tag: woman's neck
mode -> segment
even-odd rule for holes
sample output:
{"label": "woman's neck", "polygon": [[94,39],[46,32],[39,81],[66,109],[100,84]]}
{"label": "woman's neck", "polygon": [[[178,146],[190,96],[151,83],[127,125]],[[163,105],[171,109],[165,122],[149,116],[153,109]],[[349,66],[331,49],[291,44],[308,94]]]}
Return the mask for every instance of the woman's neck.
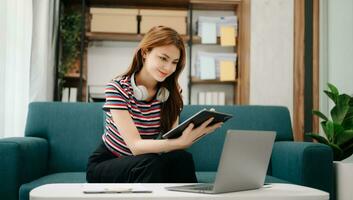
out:
{"label": "woman's neck", "polygon": [[151,91],[156,90],[157,86],[157,81],[153,79],[153,77],[149,75],[147,71],[143,70],[145,69],[143,67],[142,69],[139,73],[135,75],[135,81],[137,85],[142,85],[146,87],[147,89],[147,90]]}

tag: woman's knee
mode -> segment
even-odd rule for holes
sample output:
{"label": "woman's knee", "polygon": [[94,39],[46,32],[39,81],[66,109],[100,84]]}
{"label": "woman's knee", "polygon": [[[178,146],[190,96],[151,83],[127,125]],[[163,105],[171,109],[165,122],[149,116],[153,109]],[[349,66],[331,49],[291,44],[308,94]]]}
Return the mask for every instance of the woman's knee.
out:
{"label": "woman's knee", "polygon": [[143,166],[151,164],[158,165],[160,160],[160,155],[158,154],[152,153],[148,153],[150,154],[143,154],[135,156],[135,159],[138,160],[138,166],[141,165]]}
{"label": "woman's knee", "polygon": [[166,177],[167,167],[165,163],[160,157],[158,154],[156,155],[152,155],[144,156],[143,160],[140,164],[140,165],[135,166],[131,171],[130,175],[130,179],[133,179],[132,183],[133,182],[160,182],[158,183],[166,182],[167,178]]}
{"label": "woman's knee", "polygon": [[177,151],[172,151],[168,153],[170,155],[166,155],[169,157],[174,160],[180,160],[184,162],[188,162],[193,161],[193,157],[191,153],[184,150],[175,150]]}
{"label": "woman's knee", "polygon": [[156,154],[157,155],[150,156],[148,157],[146,163],[147,161],[147,165],[149,169],[150,170],[152,171],[150,172],[154,172],[159,173],[165,171],[167,166],[166,166],[165,162],[162,161],[164,160],[162,160],[160,155]]}
{"label": "woman's knee", "polygon": [[93,183],[97,182],[93,176],[92,172],[88,172],[87,170],[86,175],[86,181],[89,183]]}
{"label": "woman's knee", "polygon": [[89,183],[95,183],[100,182],[97,179],[97,173],[98,173],[96,169],[95,169],[96,164],[91,164],[89,165],[88,166],[86,172],[86,181]]}

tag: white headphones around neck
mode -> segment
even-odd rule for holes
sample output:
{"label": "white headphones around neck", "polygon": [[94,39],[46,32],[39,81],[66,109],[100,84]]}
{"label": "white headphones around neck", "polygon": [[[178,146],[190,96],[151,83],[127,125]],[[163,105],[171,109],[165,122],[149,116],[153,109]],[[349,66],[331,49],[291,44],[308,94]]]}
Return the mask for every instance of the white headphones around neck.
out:
{"label": "white headphones around neck", "polygon": [[[145,100],[149,97],[148,92],[145,86],[141,85],[137,86],[135,82],[135,74],[134,72],[131,76],[131,84],[133,89],[134,97],[138,100]],[[163,102],[167,101],[170,93],[168,89],[164,87],[160,87],[158,90],[156,97],[159,101]]]}

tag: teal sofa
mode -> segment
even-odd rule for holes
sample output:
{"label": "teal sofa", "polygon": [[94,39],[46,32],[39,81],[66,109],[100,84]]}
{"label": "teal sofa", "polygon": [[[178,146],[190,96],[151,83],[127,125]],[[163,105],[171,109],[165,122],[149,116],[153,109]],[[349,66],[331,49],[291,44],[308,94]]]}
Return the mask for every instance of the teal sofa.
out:
{"label": "teal sofa", "polygon": [[[104,124],[104,114],[102,110],[102,103],[71,103],[49,102],[30,103],[25,132],[25,137],[9,138],[0,139],[0,200],[29,200],[29,192],[34,188],[41,185],[51,183],[82,183],[86,181],[85,176],[86,163],[89,156],[101,140]],[[266,182],[292,183],[320,189],[332,193],[333,186],[332,167],[332,150],[323,144],[304,142],[293,142],[292,129],[288,108],[275,106],[213,106],[216,110],[232,114],[235,116],[212,134],[204,138],[187,150],[193,153],[199,182],[213,182],[220,156],[225,134],[228,129],[257,130],[269,130],[278,132],[267,174]],[[187,105],[183,110],[180,118],[181,122],[205,106]]]}

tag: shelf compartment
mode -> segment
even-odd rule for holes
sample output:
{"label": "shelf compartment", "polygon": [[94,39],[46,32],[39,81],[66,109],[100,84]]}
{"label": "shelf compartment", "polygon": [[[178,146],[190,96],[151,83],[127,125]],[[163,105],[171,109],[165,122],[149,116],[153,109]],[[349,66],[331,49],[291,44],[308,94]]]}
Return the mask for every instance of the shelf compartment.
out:
{"label": "shelf compartment", "polygon": [[[137,42],[141,41],[144,35],[145,34],[140,34],[122,33],[116,33],[98,32],[86,32],[86,36],[89,41],[130,41]],[[189,36],[187,35],[181,35],[182,39],[183,37],[184,42],[188,42],[189,38]]]}

